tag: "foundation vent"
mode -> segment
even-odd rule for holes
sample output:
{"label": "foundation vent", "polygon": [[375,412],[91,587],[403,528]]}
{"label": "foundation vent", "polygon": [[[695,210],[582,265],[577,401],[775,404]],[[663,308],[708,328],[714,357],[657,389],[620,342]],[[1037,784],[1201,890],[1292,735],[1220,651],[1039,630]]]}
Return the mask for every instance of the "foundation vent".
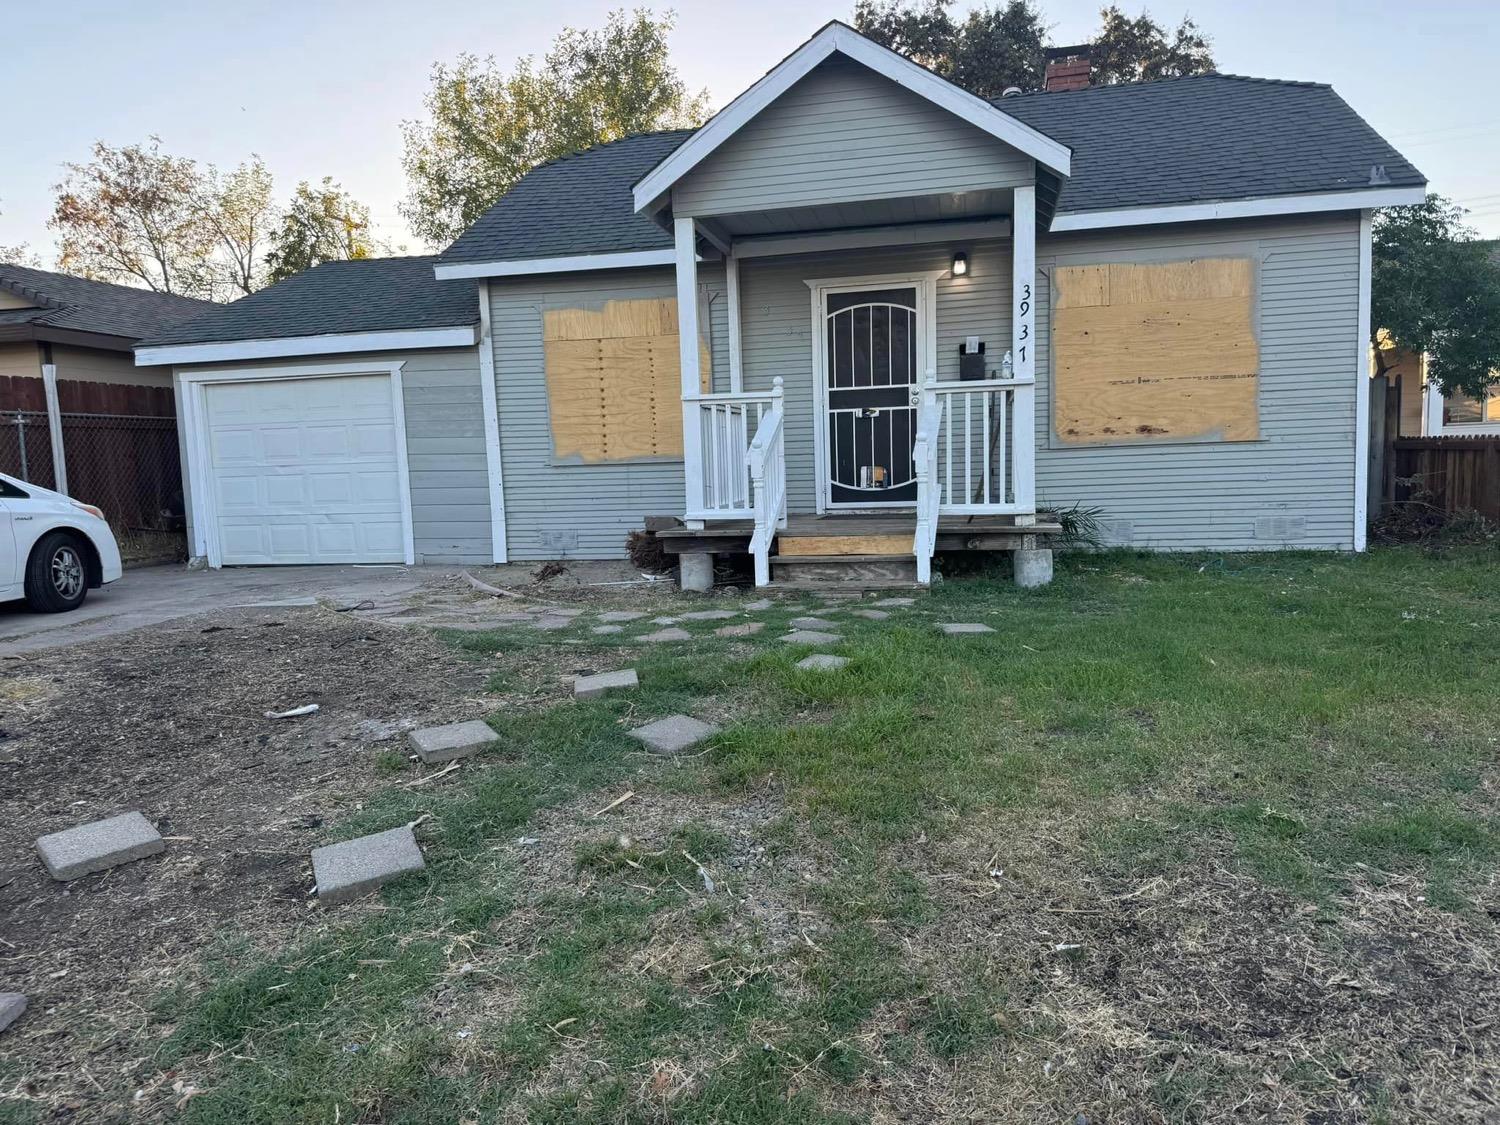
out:
{"label": "foundation vent", "polygon": [[1306,537],[1306,518],[1301,516],[1267,515],[1256,518],[1255,524],[1255,537],[1260,540],[1277,543],[1290,543],[1302,540]]}

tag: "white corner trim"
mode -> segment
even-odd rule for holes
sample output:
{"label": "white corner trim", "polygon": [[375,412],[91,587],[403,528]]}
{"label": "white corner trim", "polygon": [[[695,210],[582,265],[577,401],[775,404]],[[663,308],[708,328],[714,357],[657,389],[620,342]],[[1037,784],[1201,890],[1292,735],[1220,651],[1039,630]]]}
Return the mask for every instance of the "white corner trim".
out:
{"label": "white corner trim", "polygon": [[677,182],[817,65],[838,51],[1017,149],[1061,175],[1070,175],[1071,149],[999,109],[837,22],[820,31],[712,118],[634,186],[633,193],[636,211],[646,210]]}
{"label": "white corner trim", "polygon": [[846,229],[817,233],[754,236],[735,240],[734,254],[741,259],[769,256],[876,247],[915,245],[936,242],[1010,237],[1012,225],[1009,219],[959,220]]}
{"label": "white corner trim", "polygon": [[193,554],[205,556],[211,569],[223,567],[214,489],[210,486],[211,474],[206,393],[208,387],[215,384],[273,380],[385,374],[390,378],[394,424],[397,434],[396,452],[403,531],[403,555],[406,565],[415,565],[414,534],[402,371],[405,361],[290,365],[180,371],[176,374],[187,465],[186,499],[195,514]]}
{"label": "white corner trim", "polygon": [[1357,552],[1365,551],[1367,543],[1368,497],[1370,449],[1370,366],[1372,271],[1372,211],[1364,210],[1360,212],[1359,235],[1358,296],[1358,325],[1355,355],[1355,425],[1353,522],[1353,549]]}
{"label": "white corner trim", "polygon": [[47,412],[54,476],[54,490],[64,495],[69,495],[66,467],[65,449],[57,382],[57,366],[53,363],[46,363],[41,366]]}
{"label": "white corner trim", "polygon": [[1419,204],[1426,199],[1425,187],[1356,190],[1347,192],[1273,196],[1209,203],[1080,212],[1055,216],[1049,227],[1050,233],[1103,229],[1115,227],[1367,209],[1381,207]]}
{"label": "white corner trim", "polygon": [[521,276],[540,274],[673,265],[676,259],[674,249],[651,250],[467,263],[437,264],[433,269],[438,280]]}
{"label": "white corner trim", "polygon": [[322,335],[144,347],[134,350],[136,366],[173,365],[361,352],[473,346],[478,336],[478,326],[452,327]]}
{"label": "white corner trim", "polygon": [[493,561],[498,564],[508,562],[508,557],[501,449],[498,413],[498,396],[494,358],[491,306],[488,281],[481,280],[478,285],[480,315],[479,364],[491,520]]}

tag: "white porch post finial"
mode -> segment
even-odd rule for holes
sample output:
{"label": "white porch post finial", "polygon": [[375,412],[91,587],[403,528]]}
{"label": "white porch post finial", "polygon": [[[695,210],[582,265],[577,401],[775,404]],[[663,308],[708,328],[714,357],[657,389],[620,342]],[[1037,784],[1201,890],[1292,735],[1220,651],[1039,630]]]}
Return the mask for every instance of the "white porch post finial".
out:
{"label": "white porch post finial", "polygon": [[704,506],[702,447],[702,430],[696,398],[701,392],[699,346],[696,228],[692,217],[674,217],[676,287],[682,407],[685,495],[685,519],[696,519]]}
{"label": "white porch post finial", "polygon": [[[1037,281],[1035,259],[1035,187],[1030,185],[1014,189],[1013,223],[1012,348],[1012,378],[1030,381],[1035,375]],[[1014,501],[1023,513],[1033,513],[1035,509],[1035,389],[1030,384],[1016,387],[1013,421],[1013,479]],[[1035,522],[1023,514],[1016,523]]]}

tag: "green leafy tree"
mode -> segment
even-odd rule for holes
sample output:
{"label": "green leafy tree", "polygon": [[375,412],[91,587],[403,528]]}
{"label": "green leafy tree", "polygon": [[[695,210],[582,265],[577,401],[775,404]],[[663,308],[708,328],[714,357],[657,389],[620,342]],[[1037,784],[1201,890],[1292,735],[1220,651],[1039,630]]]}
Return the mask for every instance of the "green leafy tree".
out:
{"label": "green leafy tree", "polygon": [[659,18],[646,10],[612,12],[602,30],[564,29],[540,64],[525,57],[507,74],[493,60],[463,54],[451,65],[435,64],[425,102],[428,120],[403,122],[404,157],[409,193],[400,210],[416,235],[433,246],[453,240],[536,164],[594,145],[648,130],[697,125],[707,116],[707,94],[690,95],[670,61],[666,38],[674,23],[670,11]]}
{"label": "green leafy tree", "polygon": [[49,226],[59,233],[59,269],[88,278],[142,286],[156,291],[203,297],[214,297],[216,274],[213,267],[214,239],[202,213],[202,175],[194,161],[162,153],[160,139],[152,136],[147,143],[114,148],[98,141],[91,162],[68,165]]}
{"label": "green leafy tree", "polygon": [[1185,16],[1171,35],[1144,12],[1133,20],[1126,16],[1115,5],[1101,10],[1101,27],[1091,42],[1090,63],[1090,82],[1101,85],[1134,82],[1207,73],[1215,69],[1210,42],[1191,19]]}
{"label": "green leafy tree", "polygon": [[[857,0],[854,15],[855,27],[869,37],[909,57],[981,97],[995,98],[1011,86],[1035,90],[1043,85],[1048,30],[1039,11],[1029,0],[1008,0],[1003,4],[975,8],[960,22],[948,13],[953,0]],[[1135,19],[1126,18],[1116,6],[1101,10],[1101,26],[1091,42],[1091,83],[1106,84],[1208,72],[1215,67],[1208,41],[1191,20],[1185,17],[1172,34],[1144,13]]]}
{"label": "green leafy tree", "polygon": [[1480,241],[1464,220],[1462,208],[1434,193],[1422,204],[1378,211],[1373,226],[1371,322],[1377,364],[1384,375],[1386,350],[1378,345],[1388,339],[1405,349],[1427,355],[1427,374],[1448,394],[1456,392],[1480,399],[1500,369],[1500,265],[1495,261],[1492,244]]}
{"label": "green leafy tree", "polygon": [[272,234],[266,260],[268,283],[275,283],[326,261],[361,259],[373,256],[384,249],[372,236],[368,207],[355,200],[328,176],[316,187],[300,182],[276,229]]}

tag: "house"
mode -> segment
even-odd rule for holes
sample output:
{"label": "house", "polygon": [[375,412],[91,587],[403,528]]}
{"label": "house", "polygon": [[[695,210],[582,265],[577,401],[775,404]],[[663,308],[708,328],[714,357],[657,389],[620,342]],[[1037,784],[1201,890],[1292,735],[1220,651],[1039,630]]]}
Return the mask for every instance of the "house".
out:
{"label": "house", "polygon": [[[1438,387],[1427,380],[1426,356],[1398,346],[1393,342],[1382,348],[1382,362],[1375,370],[1383,370],[1390,387],[1398,397],[1399,437],[1500,437],[1500,372],[1496,372],[1497,381],[1482,399],[1459,393],[1444,395]],[[1493,260],[1500,264],[1500,239],[1487,243],[1487,251]]]}
{"label": "house", "polygon": [[134,365],[133,349],[137,341],[218,308],[214,303],[0,262],[0,471],[101,506],[122,541],[147,530],[162,530],[174,516],[181,526],[182,493],[170,372]]}
{"label": "house", "polygon": [[[1014,549],[1022,581],[1050,574],[1048,509],[1082,503],[1103,509],[1109,541],[1157,549],[1364,548],[1371,209],[1421,201],[1425,179],[1325,85],[1212,75],[1114,87],[1054,89],[983,101],[836,22],[825,27],[699,129],[632,136],[537,167],[437,258],[327,266],[143,343],[136,363],[173,370],[187,434],[192,551],[214,565],[250,562],[504,560],[623,556],[626,533],[654,514],[681,519],[665,536],[691,586],[710,580],[713,555],[750,554],[759,582],[865,572],[929,576],[935,549]],[[1081,85],[1065,58],[1049,67],[1053,87]]]}

